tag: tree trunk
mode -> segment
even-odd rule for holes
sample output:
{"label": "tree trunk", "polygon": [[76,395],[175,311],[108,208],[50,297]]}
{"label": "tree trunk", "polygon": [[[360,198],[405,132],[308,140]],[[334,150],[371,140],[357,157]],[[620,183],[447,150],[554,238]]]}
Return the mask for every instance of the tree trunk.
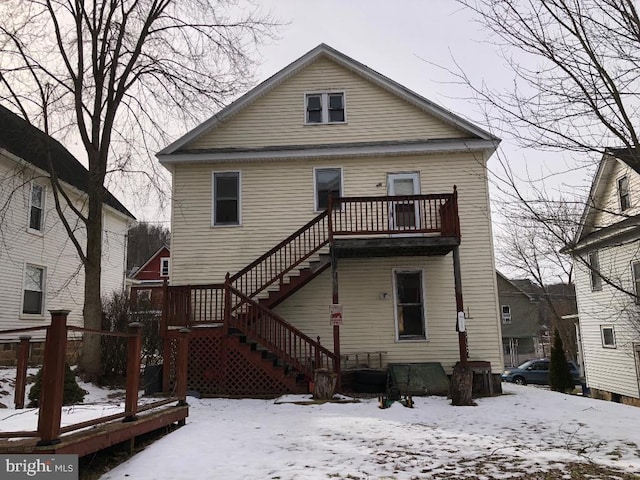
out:
{"label": "tree trunk", "polygon": [[[89,211],[87,227],[86,261],[84,266],[85,274],[84,302],[83,313],[85,328],[100,330],[102,326],[101,270],[102,248],[102,212],[103,188],[101,179],[90,176],[88,191],[89,199]],[[88,381],[96,382],[101,372],[101,363],[100,336],[96,334],[90,334],[84,333],[79,364],[81,371]]]}
{"label": "tree trunk", "polygon": [[335,373],[331,373],[325,369],[319,369],[315,371],[313,398],[317,400],[331,400],[335,392],[337,381],[337,376]]}
{"label": "tree trunk", "polygon": [[475,405],[472,399],[473,371],[471,367],[467,366],[463,366],[459,363],[457,363],[454,368],[450,388],[450,393],[452,405],[457,406],[471,406]]}

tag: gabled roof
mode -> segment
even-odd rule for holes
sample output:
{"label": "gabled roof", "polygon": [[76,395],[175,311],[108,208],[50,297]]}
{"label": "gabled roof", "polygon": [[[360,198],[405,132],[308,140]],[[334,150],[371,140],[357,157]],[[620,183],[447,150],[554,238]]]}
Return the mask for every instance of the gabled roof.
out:
{"label": "gabled roof", "polygon": [[484,141],[495,148],[500,141],[498,138],[468,121],[416,93],[361,63],[323,43],[296,60],[248,92],[213,116],[160,151],[156,156],[163,157],[179,152],[188,144],[216,127],[220,122],[225,121],[238,112],[279,85],[284,81],[319,59],[324,57],[352,71],[388,91],[400,97],[431,115],[435,116],[467,133],[471,139]]}
{"label": "gabled roof", "polygon": [[[520,286],[515,283],[518,281],[513,281],[509,279],[500,272],[497,269],[496,272],[497,276],[501,278],[505,281],[512,285],[519,293],[525,296],[531,301],[535,301],[534,296],[531,294],[523,290]],[[525,280],[528,281],[529,283],[529,280]]]}
{"label": "gabled roof", "polygon": [[[64,146],[5,107],[0,104],[0,148],[29,163],[39,169],[48,172],[47,158],[45,152],[50,149],[56,174],[60,180],[86,193],[89,172]],[[134,215],[116,199],[109,191],[105,189],[104,203],[135,221]]]}
{"label": "gabled roof", "polygon": [[131,274],[129,278],[134,279],[136,279],[137,275],[140,273],[144,272],[145,268],[156,258],[159,256],[162,251],[166,249],[170,254],[170,249],[168,245],[163,245],[152,255],[149,258],[145,263]]}
{"label": "gabled roof", "polygon": [[[597,168],[583,212],[581,216],[578,229],[574,238],[574,244],[577,245],[588,236],[598,230],[594,226],[594,220],[600,209],[600,203],[603,199],[603,195],[605,190],[608,186],[617,161],[621,161],[636,171],[635,165],[636,156],[631,153],[625,148],[612,148],[606,150]],[[629,223],[638,223],[634,220],[630,219],[622,219],[619,223],[606,228],[607,231],[615,230],[616,226],[627,228]],[[568,251],[568,248],[563,248],[562,252]]]}

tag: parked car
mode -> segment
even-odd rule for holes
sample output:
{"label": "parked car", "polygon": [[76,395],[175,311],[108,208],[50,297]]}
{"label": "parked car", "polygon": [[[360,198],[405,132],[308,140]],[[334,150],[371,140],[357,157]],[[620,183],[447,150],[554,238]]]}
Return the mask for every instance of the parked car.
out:
{"label": "parked car", "polygon": [[[550,359],[535,359],[524,362],[517,367],[507,368],[502,375],[502,380],[522,385],[530,384],[549,385],[549,369]],[[570,372],[576,385],[581,384],[581,378],[579,369],[573,361],[568,361]]]}

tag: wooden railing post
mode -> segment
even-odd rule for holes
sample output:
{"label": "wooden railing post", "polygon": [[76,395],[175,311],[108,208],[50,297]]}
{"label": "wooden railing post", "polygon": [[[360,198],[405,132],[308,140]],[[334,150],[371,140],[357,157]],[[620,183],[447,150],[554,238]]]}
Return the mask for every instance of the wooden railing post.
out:
{"label": "wooden railing post", "polygon": [[65,372],[67,336],[67,317],[70,310],[50,310],[51,317],[51,324],[48,328],[45,343],[44,360],[41,375],[41,395],[39,403],[38,432],[40,439],[37,445],[42,446],[53,445],[59,443],[61,413],[63,401],[63,392]]}
{"label": "wooden railing post", "polygon": [[328,213],[327,217],[328,219],[328,239],[330,244],[332,244],[333,240],[333,196],[329,192],[328,199],[327,211]]}
{"label": "wooden railing post", "polygon": [[16,410],[24,408],[25,398],[25,392],[27,371],[29,352],[29,344],[31,337],[29,336],[21,336],[17,352],[17,367],[16,376],[14,401]]}
{"label": "wooden railing post", "polygon": [[223,329],[223,333],[226,337],[229,333],[229,325],[231,318],[231,286],[230,275],[228,271],[225,277],[224,290],[224,308]]}
{"label": "wooden railing post", "polygon": [[317,346],[315,350],[315,369],[323,368],[322,361],[321,363],[320,348],[321,344],[320,340],[320,336],[317,336]]}
{"label": "wooden railing post", "polygon": [[457,185],[453,185],[453,210],[452,214],[453,218],[453,223],[455,234],[459,242],[461,239],[461,235],[459,215],[458,206],[458,196]]}
{"label": "wooden railing post", "polygon": [[129,332],[132,336],[128,337],[127,356],[126,391],[125,404],[125,411],[127,414],[123,421],[128,422],[137,420],[138,396],[140,377],[140,367],[142,336],[142,323],[138,322],[129,323]]}
{"label": "wooden railing post", "polygon": [[186,398],[188,369],[188,349],[190,328],[181,328],[179,331],[179,337],[178,352],[176,366],[176,393],[179,399],[177,406],[187,406]]}

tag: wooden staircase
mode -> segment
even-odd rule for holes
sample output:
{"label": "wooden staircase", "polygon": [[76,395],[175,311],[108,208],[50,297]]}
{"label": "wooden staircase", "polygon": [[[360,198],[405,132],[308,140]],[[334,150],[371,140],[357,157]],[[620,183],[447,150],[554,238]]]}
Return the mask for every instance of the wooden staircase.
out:
{"label": "wooden staircase", "polygon": [[[223,336],[229,339],[226,348],[234,349],[234,355],[255,366],[259,366],[290,392],[299,392],[312,379],[316,368],[327,368],[339,374],[340,364],[338,356],[320,344],[320,339],[311,339],[272,310],[331,266],[331,256],[327,253],[336,235],[381,235],[399,233],[416,233],[460,238],[457,210],[457,195],[454,188],[454,194],[369,197],[348,197],[330,200],[329,208],[234,275],[227,274],[224,284],[165,287],[163,315],[163,331],[167,340],[172,336],[170,327],[183,327],[201,326],[222,327]],[[407,211],[413,211],[410,222],[404,219],[397,228],[391,215]],[[225,369],[231,369],[226,357],[220,357]],[[332,201],[339,202],[340,209],[331,208]],[[169,373],[165,373],[165,389],[168,384]],[[165,352],[170,352],[170,346],[165,342]]]}

